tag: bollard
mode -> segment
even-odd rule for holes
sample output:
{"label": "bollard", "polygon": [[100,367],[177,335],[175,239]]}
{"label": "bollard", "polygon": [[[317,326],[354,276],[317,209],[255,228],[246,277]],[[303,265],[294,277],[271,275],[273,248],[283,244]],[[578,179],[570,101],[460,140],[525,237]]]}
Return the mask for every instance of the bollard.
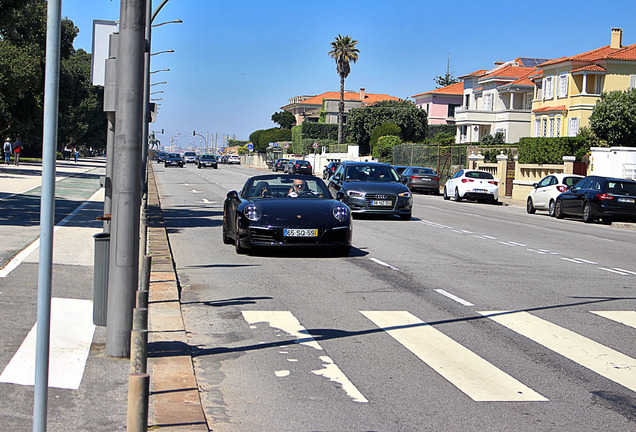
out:
{"label": "bollard", "polygon": [[136,292],[136,307],[141,309],[142,308],[147,308],[148,306],[148,300],[149,292],[146,290],[140,290]]}
{"label": "bollard", "polygon": [[141,272],[139,280],[139,291],[149,291],[152,257],[148,255],[144,255],[142,259],[141,268]]}
{"label": "bollard", "polygon": [[134,308],[133,311],[133,325],[132,330],[148,330],[148,308]]}
{"label": "bollard", "polygon": [[131,374],[129,377],[128,398],[127,415],[127,432],[138,432],[147,431],[148,415],[149,386],[150,376],[145,374]]}
{"label": "bollard", "polygon": [[108,277],[109,265],[110,237],[110,233],[100,233],[93,236],[95,240],[94,261],[94,281],[93,304],[93,323],[98,326],[106,326],[107,322]]}
{"label": "bollard", "polygon": [[147,373],[147,346],[148,330],[132,330],[131,333],[130,366],[130,373],[134,374]]}

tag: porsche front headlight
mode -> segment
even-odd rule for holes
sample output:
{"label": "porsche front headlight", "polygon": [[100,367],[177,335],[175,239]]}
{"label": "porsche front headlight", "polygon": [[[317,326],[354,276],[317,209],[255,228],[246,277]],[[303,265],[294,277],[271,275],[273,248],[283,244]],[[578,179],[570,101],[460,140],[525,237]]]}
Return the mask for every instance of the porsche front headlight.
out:
{"label": "porsche front headlight", "polygon": [[243,212],[246,218],[250,220],[251,221],[258,221],[262,216],[262,211],[257,205],[253,204],[249,204],[244,208]]}
{"label": "porsche front headlight", "polygon": [[345,222],[349,217],[349,211],[348,207],[341,205],[337,205],[333,207],[333,215],[337,220],[341,222]]}

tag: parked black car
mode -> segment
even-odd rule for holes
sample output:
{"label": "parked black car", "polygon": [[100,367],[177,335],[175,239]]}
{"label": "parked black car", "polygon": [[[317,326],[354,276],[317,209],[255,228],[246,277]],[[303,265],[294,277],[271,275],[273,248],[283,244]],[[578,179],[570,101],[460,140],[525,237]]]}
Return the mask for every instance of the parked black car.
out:
{"label": "parked black car", "polygon": [[636,182],[632,180],[598,176],[587,176],[567,191],[558,196],[555,205],[555,217],[561,219],[567,216],[581,217],[584,222],[591,222],[600,218],[604,224],[610,224],[615,220],[636,221]]}
{"label": "parked black car", "polygon": [[155,159],[156,157],[156,162],[161,163],[161,162],[165,162],[166,156],[167,158],[168,153],[164,151],[158,151],[156,154]]}
{"label": "parked black car", "polygon": [[175,166],[184,167],[184,161],[180,153],[169,153],[166,158],[164,162],[164,166],[166,167],[171,166]]}
{"label": "parked black car", "polygon": [[230,190],[224,203],[223,212],[223,243],[234,244],[237,253],[247,253],[251,248],[264,247],[331,248],[337,254],[348,255],[351,247],[352,227],[350,210],[347,206],[332,198],[324,182],[318,177],[300,175],[271,174],[250,177],[240,192]]}
{"label": "parked black car", "polygon": [[412,191],[421,191],[438,195],[440,194],[440,179],[434,169],[422,167],[407,167],[400,176],[400,181],[408,187]]}
{"label": "parked black car", "polygon": [[343,202],[348,205],[353,213],[360,213],[398,215],[404,220],[410,220],[412,213],[413,200],[411,192],[406,185],[400,183],[398,175],[393,167],[388,164],[372,162],[342,162],[330,180],[328,185],[332,196],[336,197],[340,196]]}
{"label": "parked black car", "polygon": [[329,179],[335,172],[340,162],[336,162],[332,161],[327,164],[323,170],[323,176],[322,174],[323,179]]}
{"label": "parked black car", "polygon": [[285,166],[289,161],[289,159],[281,158],[278,159],[277,158],[273,164],[272,168],[274,172],[283,171],[284,171],[285,167]]}
{"label": "parked black car", "polygon": [[218,166],[218,162],[217,159],[214,155],[208,154],[203,154],[205,155],[201,155],[197,156],[196,164],[198,169],[210,166],[217,170]]}
{"label": "parked black car", "polygon": [[305,160],[300,160],[296,159],[294,160],[290,160],[285,166],[284,172],[291,174],[302,174],[311,175],[313,174],[313,170],[310,162]]}

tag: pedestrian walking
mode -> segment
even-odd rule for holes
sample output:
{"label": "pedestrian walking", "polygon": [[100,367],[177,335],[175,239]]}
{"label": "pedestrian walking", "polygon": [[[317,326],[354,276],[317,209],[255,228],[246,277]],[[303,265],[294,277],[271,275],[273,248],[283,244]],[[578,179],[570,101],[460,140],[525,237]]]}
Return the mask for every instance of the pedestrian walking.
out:
{"label": "pedestrian walking", "polygon": [[70,160],[70,155],[71,151],[69,146],[67,145],[69,144],[65,144],[63,150],[63,160]]}
{"label": "pedestrian walking", "polygon": [[22,149],[22,144],[18,137],[18,139],[13,143],[13,150],[15,157],[15,166],[19,165],[20,153],[21,155]]}
{"label": "pedestrian walking", "polygon": [[74,160],[76,164],[78,162],[79,152],[78,148],[76,147],[74,147],[73,150]]}
{"label": "pedestrian walking", "polygon": [[10,138],[6,138],[5,142],[3,147],[5,164],[9,164],[10,162],[10,158],[12,151],[12,146]]}

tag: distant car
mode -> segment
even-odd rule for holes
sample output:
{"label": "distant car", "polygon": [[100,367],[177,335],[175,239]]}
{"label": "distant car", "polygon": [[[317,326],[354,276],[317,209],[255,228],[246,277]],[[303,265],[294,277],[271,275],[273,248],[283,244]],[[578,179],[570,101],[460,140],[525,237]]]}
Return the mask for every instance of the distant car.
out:
{"label": "distant car", "polygon": [[434,169],[422,167],[407,167],[400,176],[401,182],[407,186],[412,191],[421,191],[438,195],[440,194],[440,179]]}
{"label": "distant car", "polygon": [[184,161],[180,153],[169,153],[166,157],[164,164],[165,167],[174,166],[184,167]]}
{"label": "distant car", "polygon": [[333,161],[331,162],[330,162],[324,167],[323,172],[323,176],[322,174],[323,179],[328,179],[334,174],[337,167],[340,163],[341,162],[337,162]]}
{"label": "distant car", "polygon": [[227,159],[227,163],[230,164],[240,164],[241,162],[240,157],[237,155],[229,155]]}
{"label": "distant car", "polygon": [[272,168],[274,172],[283,171],[285,166],[289,161],[289,159],[281,158],[275,160],[272,166]]}
{"label": "distant car", "polygon": [[197,156],[195,152],[191,151],[186,151],[183,158],[185,163],[196,163],[196,160]]}
{"label": "distant car", "polygon": [[399,177],[393,167],[388,164],[373,162],[342,162],[328,182],[329,189],[333,197],[339,198],[351,208],[353,214],[373,214],[396,215],[405,220],[410,220],[412,215],[413,198],[409,189],[399,181]]}
{"label": "distant car", "polygon": [[164,151],[161,151],[157,152],[155,157],[157,163],[165,162],[166,157],[168,153]]}
{"label": "distant car", "polygon": [[290,174],[302,174],[311,175],[313,174],[313,170],[310,162],[305,160],[294,159],[289,161],[285,166],[284,172]]}
{"label": "distant car", "polygon": [[222,236],[224,244],[234,244],[237,253],[245,253],[256,247],[330,248],[338,255],[348,255],[351,249],[352,227],[350,209],[344,204],[332,198],[324,182],[319,177],[299,175],[269,174],[249,178],[240,192],[230,190],[224,203]]}
{"label": "distant car", "polygon": [[400,175],[401,175],[403,171],[408,167],[404,166],[393,165],[393,167],[399,176]]}
{"label": "distant car", "polygon": [[587,223],[600,219],[605,224],[610,224],[615,220],[629,221],[636,222],[636,182],[632,180],[598,176],[588,176],[581,180],[569,190],[559,195],[556,200],[555,207],[555,217],[561,219],[568,215],[582,218]]}
{"label": "distant car", "polygon": [[228,155],[221,155],[218,160],[220,162],[218,163],[227,164],[227,161]]}
{"label": "distant car", "polygon": [[549,216],[554,216],[556,197],[576,185],[583,177],[579,175],[558,173],[559,174],[551,174],[545,177],[533,185],[534,187],[528,195],[526,205],[527,213],[533,214],[538,210],[548,210]]}
{"label": "distant car", "polygon": [[486,171],[463,169],[456,172],[446,183],[443,191],[444,199],[447,200],[453,195],[457,203],[464,199],[468,199],[480,201],[488,201],[494,204],[498,203],[498,197],[499,181],[494,178],[492,174]]}
{"label": "distant car", "polygon": [[197,168],[202,168],[210,166],[217,170],[218,167],[218,163],[217,158],[213,155],[209,154],[205,154],[197,157]]}

